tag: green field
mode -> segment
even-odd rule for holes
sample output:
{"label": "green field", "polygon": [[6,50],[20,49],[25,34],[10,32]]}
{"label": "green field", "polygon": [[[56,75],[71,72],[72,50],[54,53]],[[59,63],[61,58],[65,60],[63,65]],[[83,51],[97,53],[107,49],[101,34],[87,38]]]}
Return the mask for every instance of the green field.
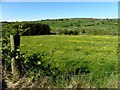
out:
{"label": "green field", "polygon": [[[26,85],[26,87],[37,87],[35,88],[41,87],[46,88],[50,87],[55,88],[53,87],[80,88],[117,88],[118,86],[118,56],[119,52],[118,47],[118,19],[105,19],[85,18],[69,18],[65,19],[51,19],[34,21],[26,22],[3,22],[2,25],[2,56],[3,66],[5,66],[7,72],[11,73],[11,57],[14,56],[18,63],[21,78],[18,82],[21,84],[15,87]],[[14,51],[15,53],[11,52],[10,40],[10,36],[8,36],[12,34],[13,35],[21,35],[20,44],[20,50],[19,48]],[[24,81],[25,77],[31,81],[27,84],[25,83],[21,83],[21,79]]]}
{"label": "green field", "polygon": [[[103,35],[98,36],[90,35],[79,35],[75,36],[71,35],[41,35],[39,36],[22,36],[21,39],[20,50],[21,48],[21,53],[31,54],[32,51],[37,52],[45,52],[46,54],[42,59],[46,66],[46,68],[49,63],[51,70],[57,68],[56,71],[60,71],[59,74],[60,75],[64,74],[65,75],[71,75],[72,71],[76,76],[72,76],[73,79],[70,80],[68,86],[73,85],[73,81],[75,81],[78,85],[79,83],[83,86],[80,87],[102,87],[107,88],[113,87],[113,88],[117,87],[118,73],[118,38],[117,36]],[[61,83],[63,81],[56,78],[56,80],[60,80],[57,82]],[[55,87],[61,87],[59,83],[59,85]]]}
{"label": "green field", "polygon": [[51,32],[54,32],[58,34],[60,33],[64,33],[65,29],[67,32],[72,31],[77,31],[78,36],[79,34],[92,35],[117,35],[118,33],[118,20],[116,19],[102,19],[86,18],[69,18],[67,19],[53,19],[53,20],[51,19],[39,21],[35,21],[37,22],[47,24],[50,26],[51,30]]}

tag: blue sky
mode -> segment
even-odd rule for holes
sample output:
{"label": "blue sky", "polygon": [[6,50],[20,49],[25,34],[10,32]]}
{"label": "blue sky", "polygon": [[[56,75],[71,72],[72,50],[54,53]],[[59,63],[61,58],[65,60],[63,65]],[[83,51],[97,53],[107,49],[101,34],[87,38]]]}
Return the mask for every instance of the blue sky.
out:
{"label": "blue sky", "polygon": [[49,19],[56,18],[117,18],[118,16],[118,3],[116,2],[73,2],[75,3],[71,2],[2,2],[2,20],[5,21],[14,21],[31,20]]}

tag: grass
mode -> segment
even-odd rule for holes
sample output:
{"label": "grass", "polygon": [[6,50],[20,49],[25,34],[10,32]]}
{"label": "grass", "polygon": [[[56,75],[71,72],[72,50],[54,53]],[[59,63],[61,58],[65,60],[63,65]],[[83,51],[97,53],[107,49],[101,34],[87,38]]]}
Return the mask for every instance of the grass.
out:
{"label": "grass", "polygon": [[[118,84],[118,29],[118,20],[116,19],[104,19],[82,18],[71,18],[73,19],[67,18],[69,19],[58,19],[50,20],[34,21],[30,21],[36,23],[41,23],[49,25],[51,30],[51,35],[26,36],[21,36],[20,49],[21,49],[20,54],[21,52],[20,57],[15,57],[21,60],[21,66],[20,68],[22,72],[21,77],[23,73],[25,75],[24,76],[29,78],[27,80],[26,79],[22,78],[22,79],[18,81],[18,86],[22,87],[22,86],[27,87],[53,87],[83,88],[117,88]],[[11,31],[8,27],[4,26],[8,24],[3,23],[4,28],[3,29],[3,38],[5,47],[2,49],[4,50],[2,54],[4,54],[5,63],[8,67],[8,69],[11,64],[10,63],[10,58],[11,54],[9,46],[11,44],[7,41],[9,41],[9,37],[8,37]],[[6,43],[8,43],[8,46],[6,46]],[[27,83],[29,79],[30,83]],[[63,35],[65,34],[69,34],[70,35]],[[21,82],[25,82],[23,83],[21,85]],[[29,86],[29,84],[31,85],[33,86]],[[55,35],[52,34],[57,34]]]}
{"label": "grass", "polygon": [[80,33],[84,30],[86,35],[117,35],[118,31],[118,20],[116,19],[107,19],[109,20],[105,19],[100,19],[84,18],[70,18],[72,19],[67,18],[69,19],[63,19],[61,20],[57,19],[49,20],[35,21],[38,22],[48,24],[50,27],[52,32],[58,32],[62,30],[68,30],[79,31]]}
{"label": "grass", "polygon": [[[50,64],[53,67],[55,67],[62,71],[64,73],[69,74],[66,72],[70,72],[75,71],[73,78],[69,81],[69,85],[66,87],[77,87],[79,84],[79,82],[81,86],[79,87],[85,87],[83,88],[90,87],[95,87],[100,88],[98,87],[109,88],[113,88],[117,87],[117,80],[118,76],[117,75],[118,69],[117,71],[118,65],[118,41],[118,37],[116,36],[103,35],[99,36],[89,35],[80,35],[76,36],[68,35],[43,35],[39,36],[22,36],[21,38],[21,42],[20,46],[21,50],[21,53],[26,53],[27,51],[28,55],[33,50],[37,52],[44,52],[48,54],[46,56],[42,58],[45,62]],[[60,87],[60,83],[59,85],[55,84],[58,85],[55,87]]]}

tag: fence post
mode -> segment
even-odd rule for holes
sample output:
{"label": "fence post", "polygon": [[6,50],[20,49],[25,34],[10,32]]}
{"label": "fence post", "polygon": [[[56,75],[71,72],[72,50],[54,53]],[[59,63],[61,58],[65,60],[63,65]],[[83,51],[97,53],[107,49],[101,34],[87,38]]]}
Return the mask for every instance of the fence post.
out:
{"label": "fence post", "polygon": [[19,49],[20,43],[20,35],[10,35],[11,51],[12,55],[11,53],[11,67],[14,81],[15,80],[18,78],[19,78],[20,74],[19,65],[19,60],[18,62],[16,58],[19,53],[20,52],[16,50]]}

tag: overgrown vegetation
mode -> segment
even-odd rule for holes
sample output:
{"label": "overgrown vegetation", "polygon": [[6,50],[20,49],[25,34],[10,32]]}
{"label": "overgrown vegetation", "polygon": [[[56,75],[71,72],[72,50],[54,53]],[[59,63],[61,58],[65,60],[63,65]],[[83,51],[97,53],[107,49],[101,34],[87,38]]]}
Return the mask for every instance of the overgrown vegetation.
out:
{"label": "overgrown vegetation", "polygon": [[13,22],[9,23],[3,23],[2,31],[3,35],[8,35],[10,34],[15,35],[19,35],[17,34],[22,35],[41,35],[50,34],[50,29],[48,25],[39,23],[29,22]]}
{"label": "overgrown vegetation", "polygon": [[39,23],[27,22],[13,22],[9,23],[3,23],[2,30],[2,52],[3,66],[4,64],[9,66],[9,64],[8,64],[10,61],[11,56],[10,43],[10,34],[13,35],[24,35],[22,36],[27,35],[41,35],[50,34],[50,29],[48,25]]}
{"label": "overgrown vegetation", "polygon": [[[108,88],[113,88],[117,87],[118,71],[117,66],[118,68],[118,61],[117,63],[118,57],[118,41],[117,34],[118,36],[117,27],[117,20],[115,19],[105,19],[101,20],[97,19],[86,19],[82,18],[84,19],[64,19],[50,20],[46,20],[30,22],[21,22],[3,23],[3,27],[2,31],[3,35],[2,40],[2,62],[4,67],[5,67],[9,74],[11,73],[11,56],[9,35],[12,34],[17,35],[19,34],[24,36],[21,36],[20,49],[17,51],[20,51],[20,55],[15,58],[21,61],[20,62],[21,78],[26,77],[30,80],[30,84],[34,86],[31,87],[57,87],[80,88],[88,88],[92,87],[101,88],[101,87]],[[61,34],[59,35],[43,35],[45,34]],[[23,87],[30,87],[30,85],[25,84],[27,85]],[[39,35],[37,36],[32,36],[34,35]]]}

